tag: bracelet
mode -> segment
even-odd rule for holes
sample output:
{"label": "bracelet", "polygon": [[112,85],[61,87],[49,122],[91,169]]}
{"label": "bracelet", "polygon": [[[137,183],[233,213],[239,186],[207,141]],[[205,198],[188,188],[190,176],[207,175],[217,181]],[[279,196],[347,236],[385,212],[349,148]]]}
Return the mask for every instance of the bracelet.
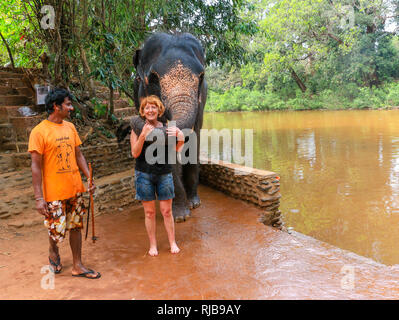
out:
{"label": "bracelet", "polygon": [[44,198],[36,198],[35,200],[37,201],[42,200],[44,200]]}

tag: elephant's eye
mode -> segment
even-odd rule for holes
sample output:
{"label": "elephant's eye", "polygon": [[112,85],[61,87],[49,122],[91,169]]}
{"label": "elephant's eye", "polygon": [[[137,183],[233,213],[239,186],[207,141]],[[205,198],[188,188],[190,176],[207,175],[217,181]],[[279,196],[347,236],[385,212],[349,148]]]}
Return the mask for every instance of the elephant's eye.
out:
{"label": "elephant's eye", "polygon": [[199,84],[201,85],[203,81],[204,77],[204,73],[202,72],[199,77]]}
{"label": "elephant's eye", "polygon": [[200,96],[202,83],[204,79],[204,73],[202,72],[199,76],[198,92],[198,96]]}

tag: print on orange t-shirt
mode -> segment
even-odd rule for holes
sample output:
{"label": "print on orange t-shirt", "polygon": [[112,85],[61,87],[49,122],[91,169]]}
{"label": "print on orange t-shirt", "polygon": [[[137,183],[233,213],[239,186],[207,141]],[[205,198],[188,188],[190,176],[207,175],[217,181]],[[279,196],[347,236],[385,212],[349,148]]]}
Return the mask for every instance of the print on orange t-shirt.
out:
{"label": "print on orange t-shirt", "polygon": [[76,160],[75,151],[75,147],[82,143],[79,137],[75,127],[71,122],[64,121],[60,124],[55,123],[48,120],[44,120],[34,128],[30,134],[28,151],[32,152],[36,151],[43,156],[42,167],[42,177],[43,193],[44,199],[48,202],[58,200],[63,200],[71,198],[80,192],[85,192],[85,188],[83,184]]}

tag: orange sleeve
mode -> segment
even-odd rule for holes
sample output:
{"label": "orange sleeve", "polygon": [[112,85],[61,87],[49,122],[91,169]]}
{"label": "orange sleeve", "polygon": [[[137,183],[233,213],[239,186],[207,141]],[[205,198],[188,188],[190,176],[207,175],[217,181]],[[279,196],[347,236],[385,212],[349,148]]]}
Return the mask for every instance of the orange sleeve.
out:
{"label": "orange sleeve", "polygon": [[71,122],[71,126],[73,130],[75,137],[75,147],[78,146],[82,144],[82,142],[74,125]]}
{"label": "orange sleeve", "polygon": [[39,153],[39,154],[43,154],[44,152],[44,140],[42,134],[37,130],[32,130],[32,131],[29,138],[28,152],[33,152],[35,151]]}

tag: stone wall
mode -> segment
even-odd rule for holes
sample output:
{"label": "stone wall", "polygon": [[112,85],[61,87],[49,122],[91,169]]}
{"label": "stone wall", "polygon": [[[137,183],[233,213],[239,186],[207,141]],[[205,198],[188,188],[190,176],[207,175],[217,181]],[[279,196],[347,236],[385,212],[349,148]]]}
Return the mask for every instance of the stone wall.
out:
{"label": "stone wall", "polygon": [[[118,212],[118,209],[131,205],[140,205],[139,201],[135,199],[135,191],[133,175],[135,174],[133,169],[108,177],[95,181],[97,188],[94,197],[96,215],[105,212]],[[89,194],[85,194],[87,199]]]}
{"label": "stone wall", "polygon": [[[130,152],[130,145],[126,143],[119,146],[117,142],[94,146],[80,147],[88,163],[91,162],[92,164],[95,178],[99,178],[105,176],[121,172],[134,167],[134,160]],[[11,154],[4,153],[0,154],[0,173],[20,170],[31,166],[31,158],[29,152],[23,153],[9,153]]]}
{"label": "stone wall", "polygon": [[[279,209],[280,199],[280,184],[278,175],[272,172],[245,167],[221,161],[213,162],[201,158],[200,173],[200,182],[213,188],[221,191],[234,198],[244,200],[262,209],[261,222],[281,229],[283,225]],[[118,209],[130,205],[140,204],[135,198],[134,177],[134,160],[131,155],[129,142],[119,146],[116,142],[102,145],[81,147],[87,161],[93,164],[94,175],[97,188],[95,195],[95,209],[96,215],[105,211],[118,213]],[[33,189],[31,191],[30,158],[29,153],[0,154],[0,162],[1,172],[11,172],[3,176],[4,184],[8,190],[18,188],[19,185],[30,189],[25,191],[27,202],[22,209],[22,211],[30,209],[34,211]],[[12,192],[17,197],[4,199],[5,209],[11,216],[19,214],[21,210],[17,205],[18,201],[18,192]],[[9,180],[15,181],[15,187]]]}
{"label": "stone wall", "polygon": [[280,192],[280,178],[276,173],[242,166],[221,161],[212,161],[201,157],[200,176],[200,182],[213,188],[221,191],[234,198],[244,200],[253,204],[262,209],[261,221],[265,224],[282,229],[283,225],[281,218],[281,213],[279,209],[280,200],[281,196]]}
{"label": "stone wall", "polygon": [[93,167],[94,176],[98,178],[109,175],[124,171],[133,168],[135,163],[134,159],[131,154],[130,144],[126,143],[119,145],[115,141],[115,143],[93,146],[83,147],[81,149],[88,163],[91,162]]}

